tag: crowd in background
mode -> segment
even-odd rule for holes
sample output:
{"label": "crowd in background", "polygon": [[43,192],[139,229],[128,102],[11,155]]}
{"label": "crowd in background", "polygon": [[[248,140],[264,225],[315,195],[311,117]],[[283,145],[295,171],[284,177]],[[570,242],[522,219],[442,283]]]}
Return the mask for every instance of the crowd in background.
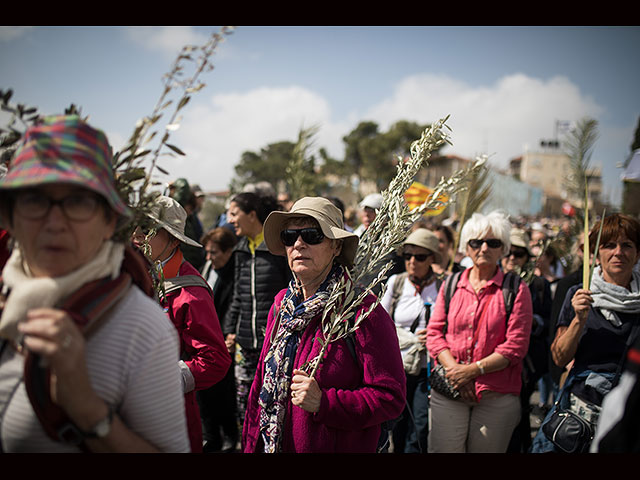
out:
{"label": "crowd in background", "polygon": [[[118,273],[123,257],[130,262],[148,243],[150,260],[161,265],[165,290],[148,316],[150,325],[162,310],[171,322],[163,324],[164,337],[174,324],[178,345],[163,337],[154,339],[179,360],[181,392],[170,386],[170,364],[162,364],[163,390],[175,403],[159,406],[158,386],[149,385],[116,392],[99,385],[97,394],[86,386],[95,369],[96,342],[115,352],[116,327],[104,330],[114,338],[82,337],[83,326],[70,308],[60,319],[52,299],[43,324],[55,325],[56,336],[12,320],[27,341],[14,331],[12,348],[3,348],[1,369],[20,379],[19,358],[25,347],[49,358],[59,383],[54,396],[76,423],[97,429],[79,445],[97,450],[108,445],[87,438],[111,438],[98,427],[105,421],[127,448],[201,452],[288,451],[373,451],[401,453],[454,452],[542,452],[541,427],[561,408],[595,409],[590,418],[594,431],[601,416],[619,440],[623,407],[612,420],[603,401],[623,377],[629,396],[634,390],[623,357],[636,351],[634,322],[638,324],[640,276],[635,268],[640,250],[640,225],[637,220],[615,214],[600,220],[604,226],[598,268],[594,273],[594,292],[581,288],[584,238],[572,218],[508,217],[499,212],[475,213],[461,226],[456,218],[424,217],[413,225],[402,245],[385,259],[392,263],[386,290],[374,289],[382,303],[373,313],[378,330],[359,328],[351,363],[347,351],[334,350],[340,369],[327,369],[317,381],[292,362],[298,348],[312,351],[319,312],[330,290],[352,264],[358,240],[374,220],[383,200],[379,192],[365,196],[357,205],[347,206],[337,197],[294,199],[266,184],[253,184],[227,199],[225,210],[212,225],[203,225],[200,213],[207,196],[183,177],[169,184],[146,223],[139,224],[129,242],[115,245],[98,267],[138,280],[135,285],[148,296],[122,292],[139,309],[151,305],[153,296],[135,271]],[[120,219],[128,215],[127,208],[117,201],[109,168],[99,161],[102,151],[88,161],[84,176],[77,176],[62,163],[42,178],[32,163],[33,150],[51,148],[37,137],[22,150],[0,184],[3,202],[0,259],[8,295],[3,320],[16,309],[17,297],[37,290],[36,278],[65,279],[75,271],[54,255],[45,262],[26,248],[39,249],[27,234],[36,222],[46,222],[31,236],[49,239],[48,255],[64,248],[50,239],[59,234],[49,223],[70,221],[74,228],[93,219],[98,203],[104,207],[106,219],[99,222],[100,234],[107,240]],[[32,434],[16,433],[27,424],[28,391],[13,390],[0,382],[0,407],[10,421],[3,422],[4,449],[21,451]],[[79,229],[76,236],[92,248],[78,265],[83,270],[97,261],[93,257],[113,244]],[[96,150],[106,141],[86,124],[65,117],[52,119],[54,128],[63,125],[71,136],[96,135]],[[139,410],[144,401],[172,419],[163,431],[154,431],[152,413]],[[319,389],[322,382],[336,382],[363,394],[352,398]],[[71,397],[76,394],[96,408],[84,412]],[[58,353],[73,352],[78,360],[73,369]],[[176,417],[177,398],[184,399],[184,419]],[[39,449],[52,448],[45,435],[37,435]],[[600,432],[599,445],[615,444],[605,433]],[[51,349],[32,340],[40,335],[53,345]],[[111,375],[122,372],[114,356]],[[336,421],[347,430],[336,439]],[[388,343],[395,326],[398,342]],[[180,438],[168,438],[171,427]],[[26,179],[18,167],[34,175]],[[137,438],[133,431],[144,431],[144,438]],[[56,129],[43,133],[56,138]],[[359,368],[366,381],[357,380]],[[46,161],[37,168],[52,168]]]}

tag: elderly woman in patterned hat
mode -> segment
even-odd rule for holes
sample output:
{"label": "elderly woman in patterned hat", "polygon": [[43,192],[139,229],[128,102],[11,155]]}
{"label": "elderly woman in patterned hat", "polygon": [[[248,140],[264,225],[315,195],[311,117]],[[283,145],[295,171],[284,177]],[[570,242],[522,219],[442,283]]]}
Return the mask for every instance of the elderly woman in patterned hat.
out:
{"label": "elderly woman in patterned hat", "polygon": [[[405,380],[401,356],[393,322],[380,305],[362,322],[352,338],[351,351],[348,339],[341,339],[329,344],[322,368],[312,378],[303,366],[318,354],[322,337],[321,320],[330,292],[336,284],[352,266],[359,238],[344,229],[341,211],[325,198],[306,197],[297,201],[288,212],[276,211],[271,213],[264,224],[265,241],[272,254],[286,256],[294,277],[287,288],[278,293],[270,312],[258,369],[249,397],[243,432],[243,448],[245,452],[376,452],[382,424],[401,415],[405,402]],[[370,294],[358,309],[358,316],[374,302],[375,298]]]}
{"label": "elderly woman in patterned hat", "polygon": [[117,194],[110,150],[106,136],[74,115],[49,117],[28,129],[6,176],[0,180],[0,219],[17,243],[2,273],[6,298],[0,319],[0,440],[3,452],[187,452],[189,448],[178,362],[179,348],[175,328],[152,297],[153,290],[143,257],[129,246],[113,239],[115,231],[128,222],[132,212]]}

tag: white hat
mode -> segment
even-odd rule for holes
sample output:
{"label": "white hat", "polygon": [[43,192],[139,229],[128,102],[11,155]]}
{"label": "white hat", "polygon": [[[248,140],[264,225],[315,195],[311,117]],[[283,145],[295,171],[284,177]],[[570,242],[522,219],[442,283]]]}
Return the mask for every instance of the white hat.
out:
{"label": "white hat", "polygon": [[366,196],[359,204],[361,208],[369,207],[376,210],[380,208],[382,204],[383,200],[383,196],[378,193],[373,193]]}

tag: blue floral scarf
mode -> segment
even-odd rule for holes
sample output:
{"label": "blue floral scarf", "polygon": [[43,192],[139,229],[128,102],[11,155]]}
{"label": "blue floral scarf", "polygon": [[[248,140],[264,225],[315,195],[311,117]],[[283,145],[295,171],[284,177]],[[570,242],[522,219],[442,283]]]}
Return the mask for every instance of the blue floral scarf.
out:
{"label": "blue floral scarf", "polygon": [[315,294],[307,300],[303,300],[301,289],[296,286],[295,279],[290,282],[288,289],[280,305],[278,328],[276,336],[265,359],[265,363],[263,383],[258,402],[261,408],[260,415],[260,429],[264,444],[264,452],[269,453],[279,452],[281,448],[281,435],[290,395],[290,386],[294,361],[301,336],[311,320],[322,314],[327,300],[335,284],[343,274],[343,266],[335,264],[326,279]]}

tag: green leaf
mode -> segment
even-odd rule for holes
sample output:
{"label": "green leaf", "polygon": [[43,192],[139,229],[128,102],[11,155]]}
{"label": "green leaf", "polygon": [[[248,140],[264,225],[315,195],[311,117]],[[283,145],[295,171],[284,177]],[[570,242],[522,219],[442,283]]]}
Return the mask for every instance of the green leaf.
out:
{"label": "green leaf", "polygon": [[177,147],[171,144],[166,143],[165,145],[172,150],[180,155],[185,156],[186,154],[181,150]]}
{"label": "green leaf", "polygon": [[177,108],[177,110],[179,110],[185,106],[190,100],[191,97],[189,96],[185,96],[180,102]]}

